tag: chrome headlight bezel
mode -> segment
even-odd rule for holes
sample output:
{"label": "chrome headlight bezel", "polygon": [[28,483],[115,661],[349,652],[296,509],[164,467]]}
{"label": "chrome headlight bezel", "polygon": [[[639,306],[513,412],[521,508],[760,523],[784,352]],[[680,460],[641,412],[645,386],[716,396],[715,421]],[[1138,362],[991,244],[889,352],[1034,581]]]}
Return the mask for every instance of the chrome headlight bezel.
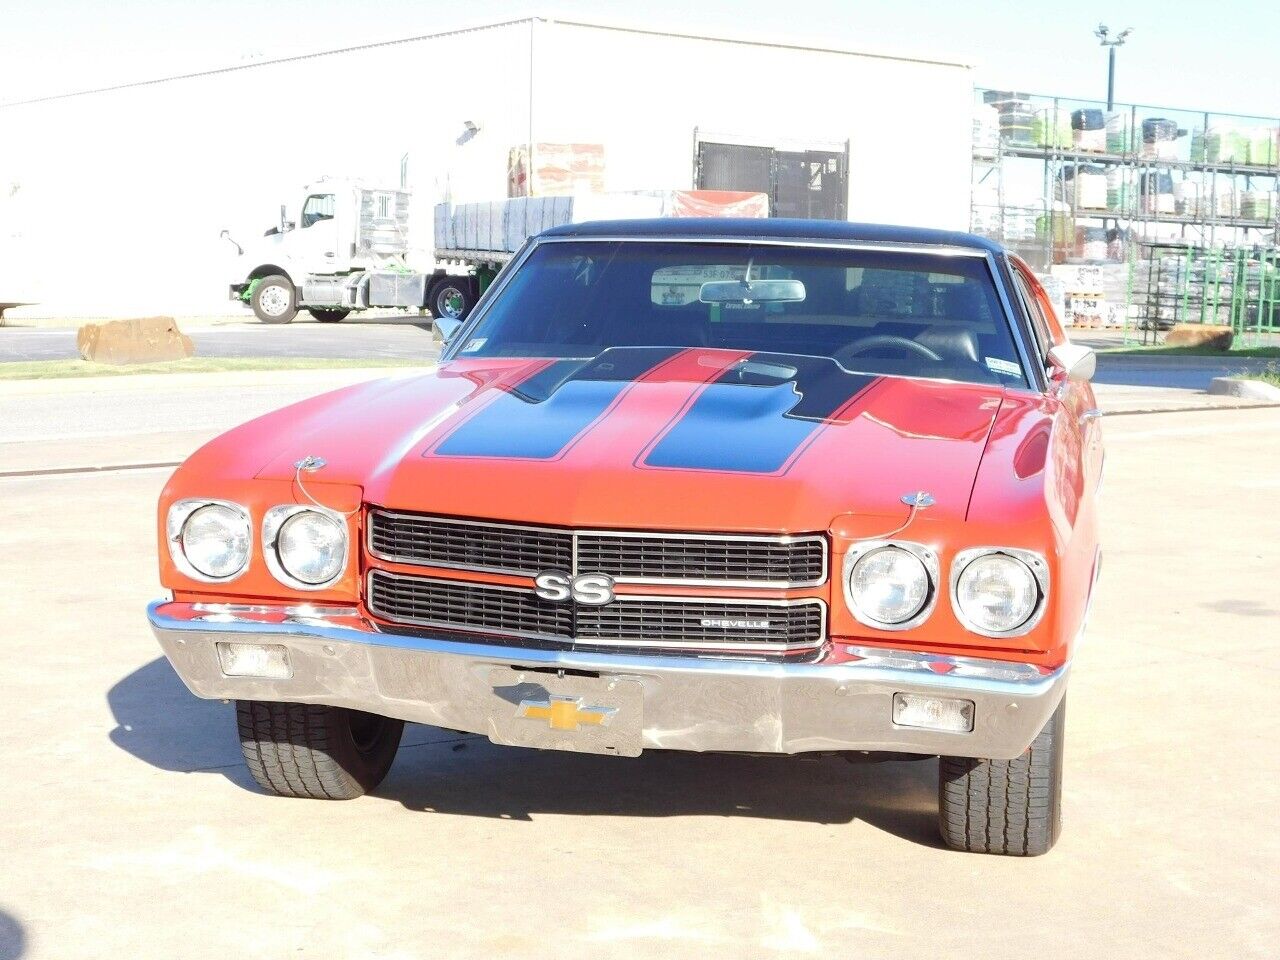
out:
{"label": "chrome headlight bezel", "polygon": [[[315,505],[290,504],[272,507],[265,513],[262,525],[263,554],[267,567],[276,580],[294,589],[308,591],[318,591],[327,589],[341,579],[346,572],[350,561],[350,533],[345,516],[339,512]],[[301,513],[314,513],[334,522],[342,534],[342,560],[335,575],[321,583],[311,583],[297,578],[288,571],[279,555],[278,540],[281,529],[288,520]]]}
{"label": "chrome headlight bezel", "polygon": [[[913,629],[927,620],[935,609],[940,591],[940,567],[937,553],[927,545],[915,542],[899,540],[873,540],[856,542],[850,545],[844,556],[841,581],[846,606],[858,622],[875,629],[889,631],[903,631]],[[854,568],[862,558],[887,548],[895,548],[912,555],[923,564],[929,582],[926,600],[920,610],[907,620],[894,623],[887,623],[876,619],[863,611],[853,597],[850,582]]]}
{"label": "chrome headlight bezel", "polygon": [[[1021,637],[1029,633],[1041,622],[1047,607],[1050,589],[1050,580],[1048,564],[1044,556],[1038,552],[1017,548],[989,546],[961,550],[953,558],[949,580],[951,605],[956,618],[969,631],[979,635],[997,639]],[[960,605],[958,594],[959,581],[965,570],[973,561],[989,555],[1002,555],[1021,562],[1031,573],[1039,589],[1038,601],[1028,618],[1016,627],[1003,631],[991,631],[983,629],[969,618]]]}
{"label": "chrome headlight bezel", "polygon": [[[175,566],[184,576],[197,581],[207,583],[226,583],[236,580],[249,569],[253,552],[253,526],[249,511],[245,506],[231,501],[213,498],[186,498],[171,503],[166,516],[166,539],[168,543],[170,556]],[[199,510],[210,506],[218,506],[237,513],[245,525],[247,533],[247,545],[244,559],[241,565],[234,573],[221,577],[214,577],[204,573],[194,566],[187,557],[182,542],[183,531],[189,518]]]}

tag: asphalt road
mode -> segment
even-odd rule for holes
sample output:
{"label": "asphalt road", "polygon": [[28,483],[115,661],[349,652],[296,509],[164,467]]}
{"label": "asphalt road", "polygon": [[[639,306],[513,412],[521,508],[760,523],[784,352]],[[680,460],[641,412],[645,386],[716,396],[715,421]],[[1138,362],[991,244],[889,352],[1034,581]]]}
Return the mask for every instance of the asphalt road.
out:
{"label": "asphalt road", "polygon": [[[1280,567],[1280,513],[1267,507],[1280,493],[1280,411],[1269,409],[1109,417],[1103,583],[1069,693],[1064,836],[1052,854],[1035,860],[987,858],[941,850],[936,834],[936,761],[853,766],[835,758],[811,760],[647,753],[638,760],[524,751],[432,728],[410,727],[390,777],[374,795],[347,804],[284,800],[259,794],[241,766],[230,706],[191,698],[160,655],[142,615],[156,594],[154,505],[167,469],[0,479],[0,616],[6,659],[0,690],[10,721],[0,729],[5,784],[0,822],[0,957],[39,960],[114,958],[390,960],[606,955],[612,958],[982,957],[987,958],[1273,958],[1280,933],[1280,838],[1273,826],[1280,795],[1280,717],[1275,709],[1280,609],[1272,584]],[[29,463],[52,462],[71,441],[82,458],[128,447],[144,462],[178,441],[135,420],[128,435],[79,438],[64,425],[19,443]],[[153,408],[186,403],[173,384],[152,397]]]}
{"label": "asphalt road", "polygon": [[[197,355],[207,357],[309,357],[355,359],[389,358],[408,359],[435,355],[430,319],[405,318],[360,320],[349,319],[337,324],[322,324],[303,316],[289,325],[273,326],[251,321],[204,326],[192,326],[183,330],[194,339]],[[77,357],[75,329],[42,329],[3,327],[0,331],[0,362],[69,359]]]}

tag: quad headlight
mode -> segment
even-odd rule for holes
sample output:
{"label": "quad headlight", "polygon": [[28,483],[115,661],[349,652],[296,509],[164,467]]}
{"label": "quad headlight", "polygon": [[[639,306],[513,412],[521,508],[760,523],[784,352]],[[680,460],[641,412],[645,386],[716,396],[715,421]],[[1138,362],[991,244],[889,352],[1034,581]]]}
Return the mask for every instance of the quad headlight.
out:
{"label": "quad headlight", "polygon": [[952,604],[958,619],[972,631],[992,637],[1019,636],[1031,630],[1042,616],[1048,589],[1047,566],[1043,557],[1029,551],[1006,548],[979,548],[959,552],[952,565]]}
{"label": "quad headlight", "polygon": [[182,572],[193,579],[208,582],[224,582],[239,576],[248,565],[251,550],[252,530],[247,509],[229,501],[190,499],[175,502],[168,511],[166,529],[172,560]]}
{"label": "quad headlight", "polygon": [[938,575],[937,555],[928,548],[915,543],[870,541],[854,544],[846,554],[844,566],[844,585],[846,601],[855,618],[866,625],[885,630],[906,630],[923,621],[931,612],[936,599]]}
{"label": "quad headlight", "polygon": [[335,512],[317,508],[292,506],[277,506],[267,511],[263,524],[264,554],[268,567],[276,578],[285,584],[301,589],[321,589],[334,583],[345,570],[348,551],[347,527],[343,517]]}

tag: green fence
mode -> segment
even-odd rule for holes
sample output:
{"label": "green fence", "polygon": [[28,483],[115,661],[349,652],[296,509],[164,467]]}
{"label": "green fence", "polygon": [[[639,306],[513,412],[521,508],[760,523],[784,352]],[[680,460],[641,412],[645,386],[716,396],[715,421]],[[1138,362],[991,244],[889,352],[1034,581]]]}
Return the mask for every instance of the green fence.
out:
{"label": "green fence", "polygon": [[1270,345],[1280,333],[1280,249],[1263,247],[1247,248],[1197,247],[1184,244],[1143,244],[1141,251],[1131,259],[1124,341],[1147,344],[1160,342],[1161,334],[1179,322],[1231,326],[1238,346]]}

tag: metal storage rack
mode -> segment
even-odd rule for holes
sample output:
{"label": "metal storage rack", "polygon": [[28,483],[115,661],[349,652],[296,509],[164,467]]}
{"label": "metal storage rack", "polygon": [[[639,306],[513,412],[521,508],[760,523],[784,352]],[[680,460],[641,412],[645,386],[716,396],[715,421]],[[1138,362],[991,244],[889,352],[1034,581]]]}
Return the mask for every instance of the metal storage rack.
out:
{"label": "metal storage rack", "polygon": [[[1005,241],[1040,269],[1054,263],[1123,261],[1129,258],[1131,243],[1178,243],[1200,247],[1247,244],[1280,245],[1280,205],[1275,198],[1280,182],[1280,119],[1182,110],[1138,104],[1119,105],[1108,113],[1100,102],[1010,93],[1004,103],[1025,104],[1026,115],[1034,118],[1029,126],[1011,124],[1001,135],[993,152],[989,142],[974,150],[973,229]],[[1102,208],[1081,206],[1079,189],[1072,189],[1069,201],[1058,196],[1057,184],[1078,184],[1082,168],[1098,167],[1121,186]],[[1118,138],[1106,130],[1105,149],[1082,149],[1073,142],[1072,111],[1102,111],[1119,131]],[[1111,258],[1083,257],[1075,240],[1078,227],[1101,229],[1125,240],[1111,244]],[[1165,182],[1190,185],[1184,193],[1195,198],[1181,209],[1162,199],[1174,191],[1143,191],[1142,184]],[[1143,121],[1176,123],[1179,137],[1143,143]],[[1033,162],[1040,164],[1038,197],[1025,188],[1019,197],[1009,182],[1017,174],[1026,185],[1034,181],[1025,166]],[[979,201],[978,188],[994,179],[998,184],[997,211]],[[1259,195],[1270,198],[1260,211],[1255,204],[1249,217],[1238,197]],[[1026,238],[1026,212],[1035,210],[1036,236]],[[1237,127],[1272,136],[1249,139],[1242,133],[1217,133]],[[1255,148],[1264,162],[1243,162],[1238,155]],[[976,92],[980,105],[1000,93],[981,89]]]}
{"label": "metal storage rack", "polygon": [[1235,331],[1237,344],[1246,346],[1264,343],[1268,335],[1280,334],[1280,249],[1273,247],[1237,248],[1200,247],[1166,243],[1146,244],[1131,276],[1131,292],[1128,328],[1142,344],[1157,342],[1159,332],[1177,323],[1198,323],[1230,326]]}

